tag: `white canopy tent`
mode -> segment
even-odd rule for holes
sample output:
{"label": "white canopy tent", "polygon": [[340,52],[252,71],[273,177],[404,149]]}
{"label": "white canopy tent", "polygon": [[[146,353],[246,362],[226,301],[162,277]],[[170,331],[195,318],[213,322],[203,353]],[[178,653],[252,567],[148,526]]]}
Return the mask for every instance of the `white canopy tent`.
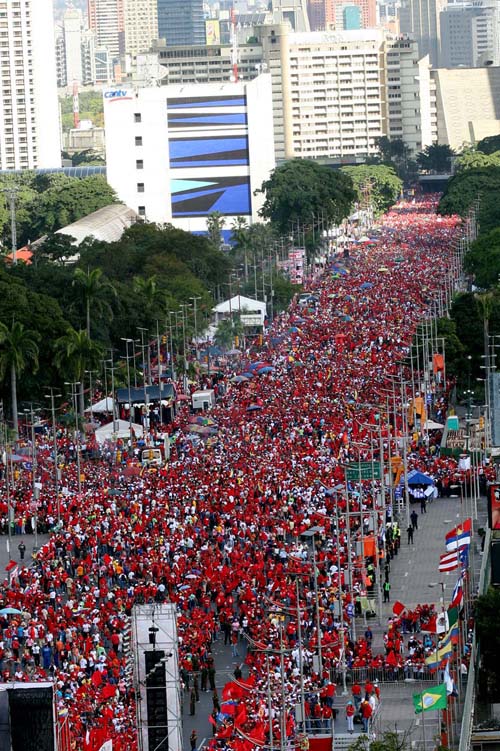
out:
{"label": "white canopy tent", "polygon": [[86,409],[85,412],[88,413],[92,412],[95,413],[113,413],[113,399],[110,397],[105,397]]}
{"label": "white canopy tent", "polygon": [[[124,420],[118,419],[110,422],[95,431],[95,437],[98,443],[103,443],[114,438],[128,438],[130,434],[130,429],[129,422]],[[143,433],[143,426],[132,422],[132,429],[136,437],[142,437]]]}
{"label": "white canopy tent", "polygon": [[443,429],[444,425],[440,423],[438,423],[432,420],[427,420],[425,424],[426,431],[427,430],[434,430]]}

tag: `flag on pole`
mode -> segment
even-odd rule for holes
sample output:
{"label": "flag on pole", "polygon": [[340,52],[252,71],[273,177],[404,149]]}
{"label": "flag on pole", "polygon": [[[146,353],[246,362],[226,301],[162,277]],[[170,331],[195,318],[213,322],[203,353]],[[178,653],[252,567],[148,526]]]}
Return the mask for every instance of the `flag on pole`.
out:
{"label": "flag on pole", "polygon": [[441,685],[422,692],[422,693],[413,695],[413,702],[416,715],[425,711],[446,709],[447,705],[447,693],[446,684]]}
{"label": "flag on pole", "polygon": [[468,566],[468,553],[469,545],[465,545],[459,548],[458,555],[456,549],[450,552],[440,555],[439,571],[444,572],[453,571],[461,565],[463,568]]}
{"label": "flag on pole", "polygon": [[396,617],[398,617],[406,610],[406,606],[402,603],[398,601],[396,601],[393,606],[393,612]]}
{"label": "flag on pole", "polygon": [[445,537],[447,551],[452,551],[465,545],[470,545],[472,533],[472,521],[470,517],[464,521],[463,525],[460,525],[448,532]]}
{"label": "flag on pole", "polygon": [[458,692],[454,680],[450,674],[449,667],[449,662],[448,660],[444,673],[444,679],[446,687],[446,692],[448,696],[454,696],[454,697],[458,696]]}
{"label": "flag on pole", "polygon": [[427,666],[431,669],[436,669],[440,667],[441,663],[449,657],[453,652],[453,646],[451,640],[447,640],[442,646],[438,647],[434,650],[425,658],[425,662]]}
{"label": "flag on pole", "polygon": [[458,608],[461,604],[463,600],[463,586],[462,588],[463,581],[463,577],[461,576],[457,581],[453,591],[451,606],[453,608]]}

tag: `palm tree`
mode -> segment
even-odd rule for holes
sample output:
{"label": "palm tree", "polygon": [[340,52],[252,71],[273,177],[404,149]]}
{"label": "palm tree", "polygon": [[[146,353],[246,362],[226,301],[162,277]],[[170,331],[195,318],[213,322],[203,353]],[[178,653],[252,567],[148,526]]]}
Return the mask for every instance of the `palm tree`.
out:
{"label": "palm tree", "polygon": [[0,380],[4,380],[7,373],[10,373],[11,389],[11,400],[14,432],[16,441],[18,437],[17,379],[31,361],[34,373],[37,369],[39,349],[37,342],[40,338],[38,333],[25,328],[23,324],[14,320],[10,329],[0,322],[0,343],[2,347],[0,355]]}
{"label": "palm tree", "polygon": [[104,276],[100,268],[84,271],[78,267],[74,272],[72,286],[75,287],[80,294],[85,307],[86,321],[86,331],[89,339],[91,335],[91,309],[96,316],[106,315],[110,321],[114,315],[109,300],[110,297],[116,297],[116,291],[113,286]]}
{"label": "palm tree", "polygon": [[153,319],[160,302],[160,290],[158,289],[157,278],[156,274],[146,278],[139,276],[135,276],[133,279],[133,290],[141,299],[141,303],[142,309],[146,312],[148,321],[150,324]]}
{"label": "palm tree", "polygon": [[55,356],[55,364],[74,382],[79,382],[83,385],[79,392],[79,412],[84,415],[84,386],[85,370],[98,370],[104,352],[100,345],[92,341],[85,330],[77,331],[70,326],[65,335],[56,340],[54,344]]}

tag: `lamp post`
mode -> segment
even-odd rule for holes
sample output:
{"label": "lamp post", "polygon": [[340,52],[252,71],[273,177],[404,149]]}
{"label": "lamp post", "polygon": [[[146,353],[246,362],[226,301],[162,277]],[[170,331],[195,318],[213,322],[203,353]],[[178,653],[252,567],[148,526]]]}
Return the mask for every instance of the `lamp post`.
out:
{"label": "lamp post", "polygon": [[129,435],[130,445],[132,449],[132,408],[131,391],[130,368],[130,362],[128,345],[132,342],[132,344],[134,340],[130,338],[123,338],[122,336],[121,340],[125,342],[126,346],[127,375],[128,390],[129,406]]}
{"label": "lamp post", "polygon": [[58,472],[58,461],[57,438],[56,424],[55,407],[55,396],[60,397],[62,394],[54,394],[54,387],[49,387],[50,393],[44,397],[51,400],[51,408],[52,422],[53,440],[54,462],[54,482],[56,497],[57,515],[58,527],[61,521],[60,516],[60,502],[58,482],[59,481]]}
{"label": "lamp post", "polygon": [[322,649],[321,626],[320,612],[319,603],[316,558],[315,535],[321,532],[321,527],[315,526],[305,531],[301,534],[302,538],[311,539],[312,544],[313,564],[313,574],[315,598],[316,622],[318,646],[318,659],[320,680],[322,680],[323,669],[322,656]]}
{"label": "lamp post", "polygon": [[65,385],[71,386],[72,400],[75,412],[75,437],[77,461],[78,485],[78,492],[80,496],[82,489],[81,484],[81,469],[80,446],[80,436],[78,418],[78,399],[77,386],[83,386],[79,380],[75,382],[65,382]]}
{"label": "lamp post", "polygon": [[197,336],[197,301],[202,299],[201,296],[195,296],[188,298],[193,301],[194,313],[194,332],[195,348],[195,352],[196,360],[198,360],[199,356]]}

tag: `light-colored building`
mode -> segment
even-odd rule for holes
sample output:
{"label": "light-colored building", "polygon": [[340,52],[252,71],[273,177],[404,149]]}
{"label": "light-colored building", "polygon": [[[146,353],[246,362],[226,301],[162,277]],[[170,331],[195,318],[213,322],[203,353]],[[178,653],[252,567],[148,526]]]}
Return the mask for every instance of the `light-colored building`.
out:
{"label": "light-colored building", "polygon": [[439,143],[448,144],[454,149],[459,149],[465,144],[474,143],[487,136],[499,134],[500,130],[500,67],[437,69],[431,71],[431,83],[435,90],[436,126],[436,139]]}
{"label": "light-colored building", "polygon": [[134,57],[138,54],[149,50],[154,40],[158,39],[158,0],[124,0],[124,45],[125,53]]}
{"label": "light-colored building", "polygon": [[52,0],[0,0],[0,81],[1,85],[0,104],[0,170],[57,167],[61,165],[61,151],[57,89],[55,41]]}
{"label": "light-colored building", "polygon": [[68,86],[75,82],[79,84],[84,83],[84,76],[82,55],[83,15],[80,9],[69,8],[64,11],[63,20],[64,48],[65,52],[66,79]]}
{"label": "light-colored building", "polygon": [[207,216],[216,210],[225,216],[227,228],[237,216],[244,216],[249,223],[257,221],[264,196],[254,195],[275,166],[272,119],[271,77],[264,74],[249,82],[156,87],[138,90],[126,89],[104,90],[104,105],[108,181],[123,202],[147,220],[162,223],[169,222],[187,231],[205,232]]}
{"label": "light-colored building", "polygon": [[311,30],[316,31],[336,31],[349,30],[345,24],[344,9],[347,7],[357,6],[360,14],[359,25],[355,27],[367,29],[374,28],[377,24],[376,0],[308,0],[308,10]]}
{"label": "light-colored building", "polygon": [[455,67],[481,67],[487,65],[500,66],[500,8],[498,2],[489,4],[483,3],[448,5],[440,14],[441,48],[440,67],[446,68]]}
{"label": "light-colored building", "polygon": [[439,65],[441,40],[440,35],[440,14],[446,4],[446,0],[403,0],[400,9],[400,31],[415,39],[418,44],[419,58],[429,55],[431,65],[435,67]]}
{"label": "light-colored building", "polygon": [[125,52],[125,23],[124,0],[88,0],[88,18],[89,28],[95,33],[96,41],[96,47],[106,49],[112,60],[116,60]]}

